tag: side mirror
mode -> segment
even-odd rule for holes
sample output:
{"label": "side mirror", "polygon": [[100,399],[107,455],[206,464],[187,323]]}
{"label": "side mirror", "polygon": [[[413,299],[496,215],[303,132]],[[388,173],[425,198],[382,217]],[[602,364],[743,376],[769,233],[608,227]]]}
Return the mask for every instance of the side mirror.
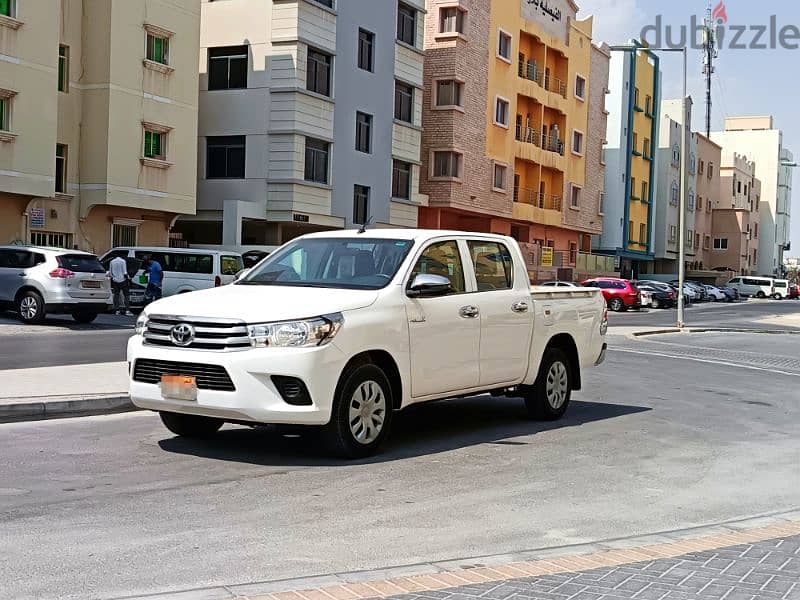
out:
{"label": "side mirror", "polygon": [[238,281],[248,275],[251,270],[251,268],[245,268],[236,273],[234,277],[234,282]]}
{"label": "side mirror", "polygon": [[452,292],[452,287],[449,279],[440,275],[426,274],[418,274],[407,289],[407,296],[414,298],[428,298],[444,296]]}

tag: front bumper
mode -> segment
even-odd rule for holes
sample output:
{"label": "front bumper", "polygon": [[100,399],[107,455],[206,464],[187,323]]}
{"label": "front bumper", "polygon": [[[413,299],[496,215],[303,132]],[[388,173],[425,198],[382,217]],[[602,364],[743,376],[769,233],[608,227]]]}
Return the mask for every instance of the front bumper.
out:
{"label": "front bumper", "polygon": [[[323,425],[329,422],[336,385],[347,361],[343,353],[333,344],[315,348],[267,348],[226,351],[193,350],[145,345],[141,336],[133,336],[128,343],[128,359],[130,375],[130,394],[132,402],[139,408],[213,417],[231,421],[244,421],[258,423],[310,425]],[[236,389],[230,392],[204,389],[198,389],[196,402],[162,398],[159,384],[145,383],[133,379],[135,361],[144,358],[162,361],[171,361],[221,366],[226,370]],[[312,401],[309,406],[294,406],[285,402],[271,379],[273,375],[299,378],[305,383]]]}

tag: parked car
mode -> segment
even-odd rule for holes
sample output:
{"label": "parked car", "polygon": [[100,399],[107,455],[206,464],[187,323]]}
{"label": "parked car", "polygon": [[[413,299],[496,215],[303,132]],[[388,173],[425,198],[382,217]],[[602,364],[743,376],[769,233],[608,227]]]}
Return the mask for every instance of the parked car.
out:
{"label": "parked car", "polygon": [[211,436],[227,421],[256,425],[261,423],[320,426],[337,453],[359,458],[374,453],[388,434],[394,412],[412,404],[490,391],[523,397],[532,416],[553,421],[565,415],[572,391],[581,388],[581,370],[602,362],[606,352],[607,310],[602,296],[595,290],[575,290],[569,297],[553,299],[552,292],[530,287],[525,259],[513,238],[489,234],[393,229],[364,232],[332,231],[301,236],[286,244],[233,285],[165,298],[148,305],[137,321],[135,334],[128,342],[131,399],[138,407],[160,412],[164,425],[179,436]]}
{"label": "parked car", "polygon": [[269,252],[260,250],[250,250],[242,254],[243,264],[245,268],[251,268],[270,254]]}
{"label": "parked car", "polygon": [[28,246],[0,246],[0,307],[17,311],[22,321],[29,324],[37,324],[43,322],[47,314],[70,314],[79,323],[89,323],[95,320],[98,314],[110,311],[112,303],[110,283],[105,270],[95,255],[80,251]]}
{"label": "parked car", "polygon": [[537,285],[541,287],[568,287],[575,288],[580,287],[576,283],[563,281],[549,281]]}
{"label": "parked car", "polygon": [[781,300],[787,298],[789,294],[789,281],[785,279],[774,279],[773,282],[774,291],[772,297],[777,300]]}
{"label": "parked car", "polygon": [[583,287],[600,288],[610,310],[617,312],[625,311],[632,308],[636,309],[642,307],[642,301],[640,292],[629,280],[616,278],[598,278],[588,280],[582,283]]}
{"label": "parked car", "polygon": [[644,296],[646,292],[649,296],[649,306],[655,309],[667,309],[671,308],[675,305],[677,296],[673,290],[668,285],[657,282],[643,281],[638,281],[634,283],[643,296],[643,304],[645,303]]}
{"label": "parked car", "polygon": [[694,281],[687,281],[686,283],[694,289],[698,296],[697,302],[706,302],[712,300],[708,292],[705,287],[705,285]]}
{"label": "parked car", "polygon": [[737,289],[726,285],[727,286],[722,286],[718,288],[725,294],[728,302],[733,302],[740,301],[741,297]]}
{"label": "parked car", "polygon": [[764,277],[746,276],[740,276],[730,280],[728,286],[737,289],[742,296],[761,298],[766,298],[772,296],[775,292],[773,279]]}
{"label": "parked car", "polygon": [[796,299],[800,298],[800,286],[796,283],[792,283],[789,287],[787,298],[790,299]]}
{"label": "parked car", "polygon": [[163,273],[162,296],[167,296],[225,285],[233,282],[236,274],[244,268],[242,255],[238,253],[214,250],[166,248],[162,247],[119,247],[111,250],[102,256],[101,261],[106,266],[115,256],[122,256],[129,263],[129,273],[132,265],[139,265],[131,277],[131,307],[137,310],[142,308],[145,301],[144,294],[147,284],[147,276],[142,268],[146,257],[152,257],[161,265]]}
{"label": "parked car", "polygon": [[642,289],[637,286],[641,296],[641,308],[652,308],[652,296],[649,290]]}
{"label": "parked car", "polygon": [[727,295],[715,286],[709,285],[705,285],[704,287],[710,300],[714,302],[724,302],[728,300]]}

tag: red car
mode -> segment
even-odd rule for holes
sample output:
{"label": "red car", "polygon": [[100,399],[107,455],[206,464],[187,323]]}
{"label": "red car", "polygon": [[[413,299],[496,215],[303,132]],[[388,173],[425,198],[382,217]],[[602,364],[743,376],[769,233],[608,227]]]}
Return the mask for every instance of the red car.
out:
{"label": "red car", "polygon": [[641,308],[641,293],[629,280],[616,278],[598,278],[588,280],[582,283],[583,286],[588,287],[600,288],[610,310],[617,312],[621,312],[633,308]]}
{"label": "red car", "polygon": [[800,284],[790,284],[788,291],[787,298],[790,299],[800,299]]}

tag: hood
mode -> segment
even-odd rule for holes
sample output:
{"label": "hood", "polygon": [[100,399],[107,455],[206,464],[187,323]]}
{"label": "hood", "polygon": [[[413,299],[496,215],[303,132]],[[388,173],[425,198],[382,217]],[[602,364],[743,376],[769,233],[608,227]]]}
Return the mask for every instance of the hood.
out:
{"label": "hood", "polygon": [[204,317],[241,320],[251,324],[307,318],[367,307],[374,303],[378,296],[378,290],[356,290],[244,285],[227,285],[220,287],[171,296],[148,305],[145,313],[189,317]]}

